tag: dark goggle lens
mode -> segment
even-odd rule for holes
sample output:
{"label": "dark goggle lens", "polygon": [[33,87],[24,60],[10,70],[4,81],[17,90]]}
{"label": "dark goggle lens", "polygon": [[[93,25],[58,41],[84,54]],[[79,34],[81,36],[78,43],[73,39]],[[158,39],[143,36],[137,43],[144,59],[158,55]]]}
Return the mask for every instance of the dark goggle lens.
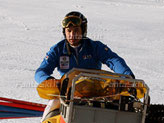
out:
{"label": "dark goggle lens", "polygon": [[62,21],[62,25],[64,29],[65,28],[69,26],[71,24],[74,26],[80,26],[81,24],[81,19],[77,17],[67,17]]}

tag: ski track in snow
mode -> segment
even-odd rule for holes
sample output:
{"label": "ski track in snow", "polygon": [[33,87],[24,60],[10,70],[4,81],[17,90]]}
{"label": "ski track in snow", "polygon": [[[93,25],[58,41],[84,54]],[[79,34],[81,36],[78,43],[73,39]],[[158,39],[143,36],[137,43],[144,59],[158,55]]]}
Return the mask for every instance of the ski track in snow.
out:
{"label": "ski track in snow", "polygon": [[[61,0],[46,0],[42,1],[36,0],[16,0],[12,1],[8,0],[0,0],[0,54],[1,58],[0,63],[0,96],[46,104],[48,100],[41,99],[37,94],[36,88],[37,84],[34,79],[34,75],[35,71],[41,62],[49,48],[63,38],[61,26],[61,21],[66,13],[73,10],[81,11],[88,19],[88,36],[95,40],[99,40],[106,44],[115,52],[125,59],[125,60],[135,74],[137,78],[142,79],[146,82],[150,89],[151,103],[164,103],[164,86],[163,82],[164,78],[164,34],[163,36],[164,28],[164,0],[105,0],[71,0],[67,1]],[[27,122],[35,123],[40,121],[40,118],[28,118],[26,119],[20,119],[0,120],[0,123],[29,123]],[[59,73],[55,72],[53,74],[56,78],[60,78]],[[105,65],[102,69],[109,70]]]}

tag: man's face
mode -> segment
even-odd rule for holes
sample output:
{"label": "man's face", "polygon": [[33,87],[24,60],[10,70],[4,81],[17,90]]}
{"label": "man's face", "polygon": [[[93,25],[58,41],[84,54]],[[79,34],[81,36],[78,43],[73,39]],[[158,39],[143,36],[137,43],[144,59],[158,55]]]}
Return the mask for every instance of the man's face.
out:
{"label": "man's face", "polygon": [[66,38],[70,45],[74,46],[78,46],[80,41],[82,38],[82,30],[80,26],[70,26],[66,28],[65,29]]}

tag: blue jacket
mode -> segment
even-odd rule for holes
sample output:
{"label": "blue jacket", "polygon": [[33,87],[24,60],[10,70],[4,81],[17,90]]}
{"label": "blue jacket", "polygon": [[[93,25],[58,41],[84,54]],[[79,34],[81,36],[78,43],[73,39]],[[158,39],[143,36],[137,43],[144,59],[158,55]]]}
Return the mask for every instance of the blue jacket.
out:
{"label": "blue jacket", "polygon": [[68,46],[68,45],[64,39],[52,47],[50,49],[40,66],[36,71],[35,76],[35,80],[39,83],[40,83],[50,77],[56,67],[58,71],[59,71],[61,76],[73,68],[95,69],[101,69],[102,65],[102,63],[107,65],[110,69],[117,73],[125,74],[134,76],[132,72],[123,59],[116,54],[117,53],[112,52],[110,48],[109,48],[105,45],[99,41],[93,41],[90,39],[83,39],[80,47],[78,47],[78,55],[72,47]]}

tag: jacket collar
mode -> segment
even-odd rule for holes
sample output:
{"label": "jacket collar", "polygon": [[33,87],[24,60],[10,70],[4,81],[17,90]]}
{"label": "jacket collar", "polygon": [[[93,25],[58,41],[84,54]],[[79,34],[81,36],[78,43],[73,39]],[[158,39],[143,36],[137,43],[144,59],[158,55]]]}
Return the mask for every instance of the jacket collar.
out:
{"label": "jacket collar", "polygon": [[[69,44],[66,43],[68,43],[66,39],[64,40],[63,53],[63,54],[67,55],[71,55],[71,52]],[[79,52],[85,47],[87,46],[87,42],[88,38],[86,39],[82,39],[83,41],[81,42],[83,42]],[[70,53],[69,54],[69,52],[70,52]]]}

